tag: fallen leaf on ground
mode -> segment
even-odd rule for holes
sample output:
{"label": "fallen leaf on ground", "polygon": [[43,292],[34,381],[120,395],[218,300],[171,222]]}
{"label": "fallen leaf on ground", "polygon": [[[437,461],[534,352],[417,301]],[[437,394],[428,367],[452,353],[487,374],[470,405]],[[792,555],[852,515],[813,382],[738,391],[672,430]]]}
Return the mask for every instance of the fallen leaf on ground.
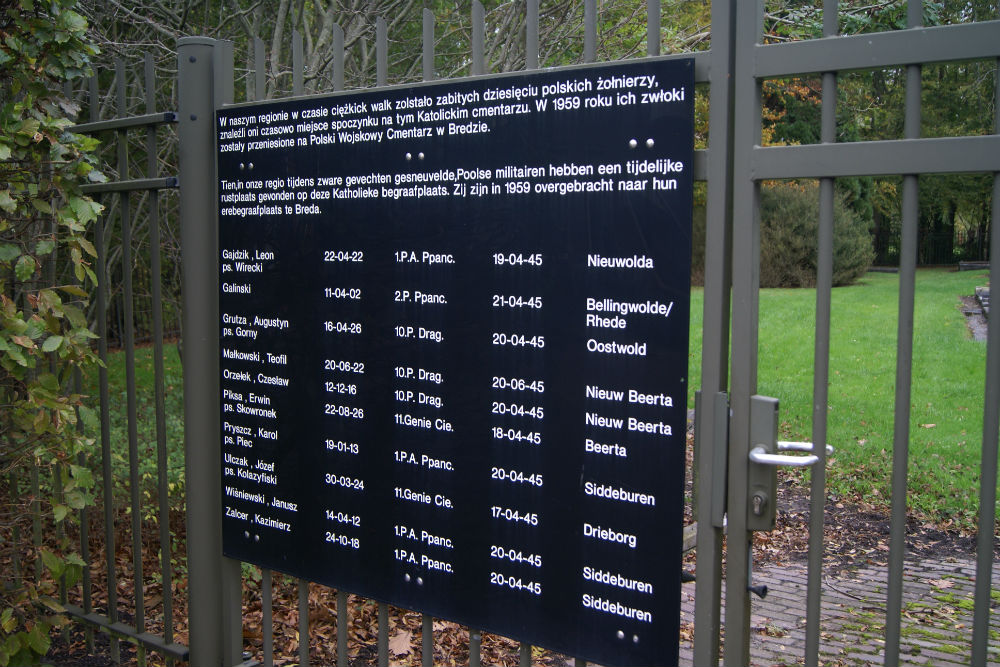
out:
{"label": "fallen leaf on ground", "polygon": [[412,652],[411,639],[412,641],[412,633],[407,630],[398,632],[389,639],[389,649],[393,656],[402,656],[407,655]]}

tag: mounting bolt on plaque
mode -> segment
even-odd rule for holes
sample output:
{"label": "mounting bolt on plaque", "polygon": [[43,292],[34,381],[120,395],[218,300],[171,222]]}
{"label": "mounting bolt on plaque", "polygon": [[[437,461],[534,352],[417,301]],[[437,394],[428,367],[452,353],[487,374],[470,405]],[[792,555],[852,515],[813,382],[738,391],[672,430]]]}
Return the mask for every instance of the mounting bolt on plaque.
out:
{"label": "mounting bolt on plaque", "polygon": [[620,630],[617,632],[617,636],[619,640],[621,640],[625,639],[625,635],[624,631]]}
{"label": "mounting bolt on plaque", "polygon": [[633,149],[635,149],[638,145],[638,141],[634,138],[629,141],[629,147]]}
{"label": "mounting bolt on plaque", "polygon": [[650,149],[654,147],[655,143],[653,138],[649,138],[646,140],[646,144],[647,148],[651,148]]}
{"label": "mounting bolt on plaque", "polygon": [[412,159],[412,154],[408,152],[405,154],[405,158],[407,161],[411,161]]}

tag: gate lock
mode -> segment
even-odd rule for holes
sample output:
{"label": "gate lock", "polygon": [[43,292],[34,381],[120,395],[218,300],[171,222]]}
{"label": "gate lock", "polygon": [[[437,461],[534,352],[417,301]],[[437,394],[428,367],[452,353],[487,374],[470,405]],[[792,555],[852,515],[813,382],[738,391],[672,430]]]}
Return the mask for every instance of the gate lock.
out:
{"label": "gate lock", "polygon": [[[813,453],[814,445],[810,442],[777,441],[779,399],[756,395],[751,398],[750,428],[751,446],[749,454],[747,512],[747,529],[754,531],[769,531],[775,529],[777,484],[776,471],[777,466],[809,467],[817,463],[821,458]],[[806,456],[795,456],[778,453],[787,451],[806,452]],[[833,447],[826,445],[827,456],[833,453]]]}

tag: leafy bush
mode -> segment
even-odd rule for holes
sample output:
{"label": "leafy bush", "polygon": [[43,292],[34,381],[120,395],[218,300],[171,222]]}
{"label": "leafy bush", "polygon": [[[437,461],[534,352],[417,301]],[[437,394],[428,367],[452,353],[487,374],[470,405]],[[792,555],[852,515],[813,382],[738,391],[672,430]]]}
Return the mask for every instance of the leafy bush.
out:
{"label": "leafy bush", "polygon": [[[48,650],[50,628],[64,621],[59,604],[52,600],[58,580],[72,585],[85,564],[69,545],[54,538],[66,531],[51,531],[40,549],[33,551],[22,540],[32,534],[32,515],[38,515],[46,527],[72,521],[76,511],[90,502],[91,472],[81,461],[93,444],[77,429],[78,413],[86,414],[79,396],[67,390],[76,370],[95,363],[85,313],[88,285],[97,281],[87,260],[96,252],[84,235],[102,208],[81,192],[82,182],[103,180],[91,154],[97,142],[66,132],[75,106],[59,92],[63,83],[84,75],[94,49],[86,39],[86,20],[73,10],[75,0],[0,0],[0,406],[0,596],[0,666],[36,663]],[[15,482],[29,469],[37,472],[38,495],[33,497]],[[42,571],[29,576],[28,561],[40,562]]]}
{"label": "leafy bush", "polygon": [[[811,287],[816,285],[819,186],[814,182],[769,184],[762,187],[760,200],[761,230],[760,287]],[[871,236],[866,223],[851,212],[841,195],[837,194],[834,199],[834,217],[833,284],[839,286],[851,284],[867,271],[874,258]]]}

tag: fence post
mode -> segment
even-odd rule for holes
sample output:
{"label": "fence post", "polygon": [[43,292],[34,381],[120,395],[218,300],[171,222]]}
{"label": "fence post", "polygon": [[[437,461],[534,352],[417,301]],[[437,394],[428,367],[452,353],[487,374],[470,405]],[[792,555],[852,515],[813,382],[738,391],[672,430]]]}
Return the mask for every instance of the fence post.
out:
{"label": "fence post", "polygon": [[223,610],[223,571],[221,523],[218,364],[218,306],[217,245],[214,162],[214,83],[213,56],[216,40],[203,37],[189,37],[178,40],[178,118],[181,244],[182,251],[184,400],[185,418],[185,454],[190,664],[194,667],[219,667],[223,665],[224,637]]}

